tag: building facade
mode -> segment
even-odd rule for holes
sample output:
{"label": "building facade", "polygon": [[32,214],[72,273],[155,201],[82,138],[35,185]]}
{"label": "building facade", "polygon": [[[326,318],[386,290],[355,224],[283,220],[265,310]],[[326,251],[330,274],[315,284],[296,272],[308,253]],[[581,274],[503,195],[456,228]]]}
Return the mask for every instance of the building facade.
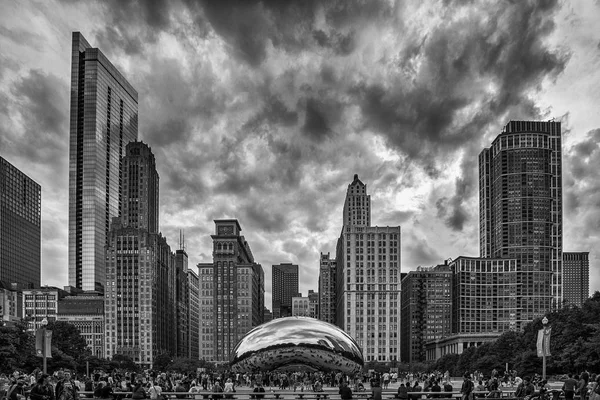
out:
{"label": "building facade", "polygon": [[585,301],[589,298],[589,252],[563,252],[563,304],[567,306],[574,306],[581,307]]}
{"label": "building facade", "polygon": [[517,329],[522,329],[525,324],[562,304],[562,167],[561,122],[510,121],[499,136],[495,138],[491,147],[483,150],[479,157],[480,218],[480,257],[516,259],[518,268],[517,312],[516,319]]}
{"label": "building facade", "polygon": [[58,308],[57,321],[62,321],[67,322],[75,326],[86,341],[92,355],[100,358],[104,358],[105,345],[104,312],[104,298],[100,293],[95,292],[91,293],[81,293],[73,296],[67,296],[58,302]]}
{"label": "building facade", "polygon": [[418,267],[416,271],[410,271],[401,283],[401,361],[409,363],[426,361],[426,342],[452,335],[452,271],[446,263],[430,268]]}
{"label": "building facade", "polygon": [[[106,357],[122,354],[131,357],[134,362],[145,368],[151,368],[156,356],[163,353],[177,355],[179,336],[177,331],[179,320],[177,298],[177,265],[183,269],[183,261],[176,258],[165,238],[159,233],[149,229],[158,229],[158,221],[152,222],[152,216],[157,216],[158,202],[150,201],[149,197],[158,199],[158,178],[153,155],[148,146],[141,142],[131,142],[126,147],[126,155],[122,161],[122,181],[128,183],[122,187],[123,197],[121,218],[114,218],[108,235],[105,256],[106,274],[105,299],[105,323],[106,329],[105,352]],[[133,204],[147,204],[136,209]],[[187,274],[184,278],[187,284]]]}
{"label": "building facade", "polygon": [[177,340],[176,346],[177,350],[176,355],[179,357],[191,358],[190,350],[189,303],[190,290],[188,280],[188,256],[184,249],[180,249],[175,252],[175,263],[174,278],[175,278],[173,295],[174,295],[173,301],[175,305],[175,310],[177,333],[175,336]]}
{"label": "building facade", "polygon": [[318,319],[319,317],[319,293],[312,290],[308,290],[309,308],[309,316],[313,318]]}
{"label": "building facade", "polygon": [[0,281],[0,326],[14,326],[15,322],[21,321],[23,314],[23,307],[22,292],[16,288],[17,285],[8,285]]}
{"label": "building facade", "polygon": [[33,332],[42,327],[42,322],[45,318],[49,322],[53,322],[57,320],[58,311],[58,304],[59,300],[65,297],[68,293],[62,289],[54,287],[45,286],[37,289],[22,289],[22,302],[23,318],[27,324],[28,330]]}
{"label": "building facade", "polygon": [[105,263],[105,245],[112,218],[118,217],[123,201],[121,190],[121,160],[128,142],[136,140],[138,135],[138,96],[136,91],[110,62],[99,49],[93,48],[79,32],[74,32],[72,39],[72,54],[69,163],[69,285],[88,291],[102,290],[106,278]]}
{"label": "building facade", "polygon": [[332,324],[336,324],[336,286],[336,260],[329,257],[331,253],[327,253],[320,253],[319,284],[319,310],[318,319],[319,319]]}
{"label": "building facade", "polygon": [[10,284],[14,283],[33,288],[40,288],[41,272],[41,186],[34,181],[6,160],[0,156],[0,281]]}
{"label": "building facade", "polygon": [[290,263],[280,263],[282,264],[272,266],[272,300],[273,318],[278,318],[287,317],[292,315],[292,298],[299,295],[299,275],[298,266]]}
{"label": "building facade", "polygon": [[189,298],[188,308],[189,312],[188,317],[188,324],[189,350],[190,358],[196,359],[200,359],[200,343],[199,339],[200,331],[199,319],[200,311],[200,302],[199,297],[200,283],[198,274],[191,269],[188,269],[187,273],[189,293],[188,300]]}
{"label": "building facade", "polygon": [[344,207],[344,224],[337,244],[336,261],[336,324],[354,338],[362,349],[365,361],[394,362],[400,360],[400,227],[386,227],[370,226],[370,197],[367,193],[366,185],[355,174],[353,182],[348,185],[347,194]]}
{"label": "building facade", "polygon": [[292,316],[310,317],[310,301],[308,297],[294,296],[292,299]]}
{"label": "building facade", "polygon": [[234,219],[215,220],[215,234],[211,236],[213,240],[213,264],[198,264],[200,283],[200,322],[201,326],[200,341],[201,358],[219,364],[229,363],[229,355],[239,340],[249,331],[263,322],[264,302],[264,272],[261,265],[255,262],[249,244],[241,234],[240,223]]}

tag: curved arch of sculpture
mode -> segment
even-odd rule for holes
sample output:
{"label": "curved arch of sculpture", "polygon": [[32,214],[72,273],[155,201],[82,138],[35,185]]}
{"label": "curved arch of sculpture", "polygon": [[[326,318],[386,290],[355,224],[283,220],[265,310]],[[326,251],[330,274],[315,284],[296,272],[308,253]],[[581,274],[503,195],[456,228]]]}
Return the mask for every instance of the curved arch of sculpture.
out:
{"label": "curved arch of sculpture", "polygon": [[233,372],[247,372],[285,370],[340,371],[349,374],[353,374],[360,371],[364,363],[361,349],[352,337],[334,325],[313,318],[303,317],[289,317],[276,319],[253,329],[237,344],[230,356],[230,365]]}

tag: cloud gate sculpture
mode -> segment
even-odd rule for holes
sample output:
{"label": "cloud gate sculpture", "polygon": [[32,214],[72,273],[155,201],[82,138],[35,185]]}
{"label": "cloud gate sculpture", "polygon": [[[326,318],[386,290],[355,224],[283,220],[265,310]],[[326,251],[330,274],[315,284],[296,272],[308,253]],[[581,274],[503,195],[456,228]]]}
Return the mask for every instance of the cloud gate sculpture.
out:
{"label": "cloud gate sculpture", "polygon": [[334,325],[313,318],[303,317],[289,317],[276,319],[253,329],[237,344],[230,356],[231,369],[235,372],[278,371],[292,371],[296,370],[311,371],[339,371],[349,374],[358,373],[364,364],[362,353],[359,347],[352,337]]}

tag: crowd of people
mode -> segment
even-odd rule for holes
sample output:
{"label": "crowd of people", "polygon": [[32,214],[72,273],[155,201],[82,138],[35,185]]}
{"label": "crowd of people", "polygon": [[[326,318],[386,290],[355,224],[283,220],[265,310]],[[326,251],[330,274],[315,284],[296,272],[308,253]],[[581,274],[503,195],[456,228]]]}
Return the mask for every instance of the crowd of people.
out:
{"label": "crowd of people", "polygon": [[258,372],[254,374],[238,374],[227,372],[216,373],[207,371],[188,374],[147,371],[143,373],[123,372],[116,371],[110,374],[102,371],[95,372],[92,376],[77,376],[68,371],[58,371],[50,376],[37,370],[30,374],[16,372],[9,376],[0,374],[0,400],[78,400],[85,397],[90,398],[121,400],[128,398],[139,399],[165,400],[165,393],[172,393],[177,399],[232,399],[236,388],[249,387],[253,399],[263,399],[266,391],[289,390],[303,392],[322,392],[327,388],[336,388],[342,400],[351,400],[355,392],[370,391],[369,398],[373,400],[381,400],[382,391],[389,390],[390,384],[398,384],[396,398],[402,400],[435,399],[454,398],[459,391],[463,400],[473,400],[487,398],[500,398],[503,390],[514,391],[514,397],[524,400],[556,400],[554,393],[563,393],[565,400],[572,400],[577,396],[582,400],[600,400],[600,376],[584,372],[578,375],[568,374],[561,388],[550,388],[547,381],[538,376],[519,378],[516,373],[506,373],[502,376],[495,370],[487,377],[477,371],[465,374],[460,388],[454,387],[449,373],[399,373],[393,372],[361,374],[350,376],[341,373],[307,372],[279,373]]}

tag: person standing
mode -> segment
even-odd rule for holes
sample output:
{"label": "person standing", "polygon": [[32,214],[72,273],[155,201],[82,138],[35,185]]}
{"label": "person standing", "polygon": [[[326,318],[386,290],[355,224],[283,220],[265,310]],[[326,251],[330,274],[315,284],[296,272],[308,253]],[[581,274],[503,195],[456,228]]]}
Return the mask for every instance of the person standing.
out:
{"label": "person standing", "polygon": [[382,400],[382,389],[380,385],[379,381],[373,381],[371,390],[372,388],[371,400]]}
{"label": "person standing", "polygon": [[462,400],[472,400],[472,396],[471,395],[473,391],[474,387],[474,385],[472,381],[471,380],[469,372],[464,374],[464,379],[463,383],[461,387]]}
{"label": "person standing", "polygon": [[32,389],[29,396],[30,400],[54,400],[54,392],[53,388],[50,383],[50,376],[47,374],[42,374],[38,380],[36,385]]}
{"label": "person standing", "polygon": [[563,384],[562,389],[565,395],[565,400],[573,400],[574,398],[575,391],[578,383],[577,380],[573,379],[573,375],[574,374],[570,373],[568,374],[568,378]]}
{"label": "person standing", "polygon": [[342,400],[348,400],[352,399],[352,391],[346,382],[343,382],[340,384],[339,393]]}

